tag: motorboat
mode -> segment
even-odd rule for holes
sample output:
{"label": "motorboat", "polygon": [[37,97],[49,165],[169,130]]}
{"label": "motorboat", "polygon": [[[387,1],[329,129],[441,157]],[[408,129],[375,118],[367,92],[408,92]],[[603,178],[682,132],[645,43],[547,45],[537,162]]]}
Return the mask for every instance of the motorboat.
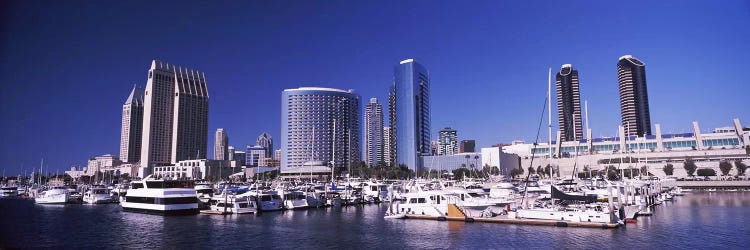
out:
{"label": "motorboat", "polygon": [[164,215],[187,215],[199,213],[197,193],[194,187],[194,182],[187,180],[173,180],[157,179],[150,175],[140,181],[135,181],[131,183],[131,187],[125,197],[125,200],[120,203],[124,210],[130,212],[137,212]]}
{"label": "motorboat", "polygon": [[19,195],[18,188],[17,186],[2,186],[4,187],[0,187],[0,198],[14,198],[18,196]]}
{"label": "motorboat", "polygon": [[362,186],[362,191],[364,195],[372,198],[375,203],[379,203],[383,201],[387,201],[389,199],[388,192],[388,185],[381,183],[369,182],[365,182],[361,184]]}
{"label": "motorboat", "polygon": [[259,202],[258,209],[262,212],[275,211],[279,211],[283,209],[284,202],[281,197],[275,191],[261,192],[252,191],[248,191],[237,196],[257,197]]}
{"label": "motorboat", "polygon": [[284,208],[287,209],[305,209],[309,207],[308,201],[306,195],[301,191],[292,191],[284,194]]}
{"label": "motorboat", "polygon": [[257,208],[256,204],[255,197],[249,196],[239,196],[226,192],[218,196],[213,196],[209,202],[210,206],[210,210],[219,212],[223,212],[237,214],[257,213]]}
{"label": "motorboat", "polygon": [[35,198],[35,202],[38,204],[63,204],[68,203],[69,193],[67,188],[61,187],[53,187],[53,188],[40,192]]}
{"label": "motorboat", "polygon": [[115,201],[112,197],[109,191],[106,187],[102,186],[93,186],[85,192],[82,199],[84,203],[93,204],[102,204],[111,203]]}

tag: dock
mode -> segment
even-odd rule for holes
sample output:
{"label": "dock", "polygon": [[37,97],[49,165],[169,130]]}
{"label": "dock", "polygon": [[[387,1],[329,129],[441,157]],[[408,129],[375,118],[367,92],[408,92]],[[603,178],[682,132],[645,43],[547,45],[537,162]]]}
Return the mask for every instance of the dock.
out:
{"label": "dock", "polygon": [[411,215],[405,215],[405,219],[435,220],[440,221],[461,221],[469,223],[477,222],[505,224],[528,225],[554,226],[559,227],[575,227],[592,228],[613,229],[619,227],[621,224],[613,223],[583,222],[560,221],[556,220],[548,220],[530,219],[516,218],[516,219],[496,217],[487,218],[483,217],[472,217],[466,216],[464,212],[459,208],[453,204],[449,204],[448,216]]}
{"label": "dock", "polygon": [[212,210],[201,210],[200,212],[201,214],[214,215],[228,215],[232,213],[230,212],[216,211]]}

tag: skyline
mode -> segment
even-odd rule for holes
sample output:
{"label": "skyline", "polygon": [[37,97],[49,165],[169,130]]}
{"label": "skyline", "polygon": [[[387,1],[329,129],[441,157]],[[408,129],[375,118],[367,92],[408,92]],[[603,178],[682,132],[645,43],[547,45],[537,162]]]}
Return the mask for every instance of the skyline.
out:
{"label": "skyline", "polygon": [[[232,146],[243,148],[265,131],[280,139],[280,92],[286,88],[313,87],[352,89],[364,100],[374,97],[385,101],[393,78],[393,64],[411,57],[428,67],[431,87],[432,137],[437,138],[437,128],[452,127],[460,132],[459,140],[475,139],[479,148],[516,139],[532,142],[547,89],[547,69],[570,63],[581,73],[581,100],[589,102],[589,116],[594,136],[614,135],[620,120],[616,66],[618,57],[629,53],[647,63],[652,126],[658,123],[666,133],[688,132],[692,121],[699,121],[703,130],[729,125],[733,117],[749,124],[750,113],[741,94],[750,92],[743,73],[750,64],[745,58],[750,52],[750,31],[738,28],[750,26],[748,3],[727,1],[718,6],[703,2],[651,3],[612,7],[602,3],[588,3],[577,18],[559,14],[557,10],[582,8],[555,3],[510,7],[502,3],[480,2],[471,6],[455,6],[440,1],[426,6],[425,13],[411,14],[408,9],[419,6],[418,2],[406,2],[401,10],[397,1],[373,5],[362,3],[314,4],[248,3],[233,10],[194,3],[176,7],[180,17],[156,15],[165,2],[155,3],[154,10],[139,10],[135,3],[90,3],[76,8],[60,3],[4,2],[3,28],[9,35],[2,46],[0,75],[2,103],[2,149],[7,174],[20,173],[18,168],[35,169],[43,157],[52,170],[84,165],[89,157],[118,153],[122,103],[133,86],[146,87],[145,72],[153,58],[204,71],[212,87],[208,131],[224,128],[232,135]],[[173,35],[159,35],[164,28],[176,29]],[[188,32],[195,29],[205,37],[198,38]],[[628,18],[636,9],[642,18]],[[153,36],[157,41],[142,38],[143,34]],[[402,42],[419,39],[419,44]]]}

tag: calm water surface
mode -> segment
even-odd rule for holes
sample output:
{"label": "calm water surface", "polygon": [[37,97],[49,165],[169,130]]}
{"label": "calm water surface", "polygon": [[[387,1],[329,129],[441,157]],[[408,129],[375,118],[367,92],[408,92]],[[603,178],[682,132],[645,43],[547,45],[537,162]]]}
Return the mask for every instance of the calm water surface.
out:
{"label": "calm water surface", "polygon": [[733,249],[750,249],[750,192],[694,192],[658,207],[653,217],[640,217],[637,223],[615,230],[537,226],[410,220],[384,220],[382,216],[388,205],[375,205],[267,213],[258,216],[250,215],[215,216],[203,215],[176,217],[165,217],[123,212],[119,205],[38,205],[26,200],[0,200],[0,247],[39,248],[232,248],[311,249],[326,248],[353,249],[357,248],[400,249],[408,248],[435,249],[563,248],[570,249],[655,248],[706,249],[710,248]]}

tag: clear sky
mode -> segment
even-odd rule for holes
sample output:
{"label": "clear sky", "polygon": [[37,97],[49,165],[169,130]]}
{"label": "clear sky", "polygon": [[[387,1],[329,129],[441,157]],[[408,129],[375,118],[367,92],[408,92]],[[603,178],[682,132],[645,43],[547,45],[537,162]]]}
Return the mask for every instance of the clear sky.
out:
{"label": "clear sky", "polygon": [[152,58],[205,71],[210,95],[209,147],[211,151],[216,128],[226,128],[232,146],[240,147],[254,143],[259,133],[269,132],[280,146],[280,98],[282,89],[313,86],[353,89],[365,100],[375,96],[386,106],[388,86],[392,83],[393,66],[403,59],[414,58],[430,69],[433,133],[448,125],[458,130],[459,139],[476,139],[479,147],[517,139],[533,141],[547,88],[547,68],[557,71],[562,64],[571,63],[580,72],[581,98],[589,101],[589,120],[595,136],[614,134],[620,121],[616,68],[618,57],[630,53],[646,63],[652,122],[661,124],[664,132],[689,132],[692,121],[699,121],[703,130],[729,125],[734,117],[750,125],[750,77],[750,2],[733,0],[715,1],[281,1],[136,1],[0,1],[0,157],[7,174],[17,174],[21,168],[38,168],[42,157],[52,170],[85,164],[89,157],[108,153],[119,154],[121,106],[134,85],[144,86]]}

